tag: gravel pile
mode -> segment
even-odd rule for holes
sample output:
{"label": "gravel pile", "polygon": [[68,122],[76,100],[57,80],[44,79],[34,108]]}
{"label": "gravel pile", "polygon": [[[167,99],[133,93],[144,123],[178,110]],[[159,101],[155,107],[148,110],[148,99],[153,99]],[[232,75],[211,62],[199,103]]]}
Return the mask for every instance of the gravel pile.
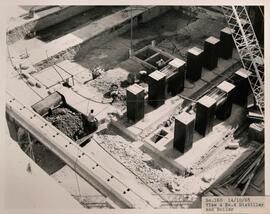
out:
{"label": "gravel pile", "polygon": [[101,143],[102,147],[130,170],[133,172],[148,185],[156,191],[162,194],[170,193],[180,191],[184,189],[181,184],[184,178],[173,174],[169,171],[167,169],[163,168],[156,162],[147,154],[138,149],[133,147],[125,141],[122,137],[108,133],[111,131],[107,130],[106,131],[98,135]]}

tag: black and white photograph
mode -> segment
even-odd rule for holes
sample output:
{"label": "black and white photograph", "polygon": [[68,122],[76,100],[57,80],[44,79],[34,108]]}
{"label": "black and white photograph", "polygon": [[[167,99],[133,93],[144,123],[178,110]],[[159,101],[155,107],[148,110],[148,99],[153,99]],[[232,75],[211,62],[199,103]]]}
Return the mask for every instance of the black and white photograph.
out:
{"label": "black and white photograph", "polygon": [[180,0],[178,5],[122,4],[98,4],[48,5],[37,1],[37,5],[16,4],[9,6],[6,15],[5,40],[6,48],[1,50],[6,53],[5,59],[4,126],[5,149],[4,168],[4,205],[6,209],[68,209],[101,210],[124,209],[160,209],[202,209],[202,198],[234,196],[267,196],[265,184],[266,179],[265,154],[265,75],[264,71],[265,29],[265,9],[264,2],[253,5],[246,4],[200,5],[182,5]]}

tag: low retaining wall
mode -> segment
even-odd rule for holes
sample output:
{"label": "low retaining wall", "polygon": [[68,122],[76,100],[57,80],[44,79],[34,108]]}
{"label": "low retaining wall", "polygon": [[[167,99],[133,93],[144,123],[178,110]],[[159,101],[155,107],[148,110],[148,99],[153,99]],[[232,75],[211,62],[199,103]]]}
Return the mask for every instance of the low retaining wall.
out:
{"label": "low retaining wall", "polygon": [[7,44],[12,44],[19,40],[24,38],[29,31],[38,31],[46,28],[61,22],[81,13],[88,10],[94,6],[65,6],[63,8],[48,14],[44,16],[39,18],[33,19],[32,20],[14,28],[8,30],[6,34],[7,38]]}
{"label": "low retaining wall", "polygon": [[113,119],[109,125],[109,127],[111,126],[112,128],[117,130],[123,137],[128,139],[132,141],[136,141],[138,140],[138,136],[137,136],[133,133],[130,131],[120,123],[118,121],[114,120]]}
{"label": "low retaining wall", "polygon": [[147,142],[145,142],[142,147],[142,150],[149,154],[156,160],[161,163],[161,164],[172,172],[181,175],[185,175],[186,169],[185,167],[175,161],[171,159],[170,159],[163,154],[159,150],[149,143]]}

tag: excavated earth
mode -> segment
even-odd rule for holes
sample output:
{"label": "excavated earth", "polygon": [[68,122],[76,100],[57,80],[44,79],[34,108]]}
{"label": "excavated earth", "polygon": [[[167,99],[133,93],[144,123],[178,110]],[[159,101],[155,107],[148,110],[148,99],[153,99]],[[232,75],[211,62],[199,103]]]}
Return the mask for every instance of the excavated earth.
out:
{"label": "excavated earth", "polygon": [[45,119],[52,123],[54,126],[65,134],[72,139],[76,141],[78,139],[83,137],[87,135],[86,126],[84,119],[81,113],[74,112],[67,108],[59,108],[52,110],[52,114],[45,117]]}

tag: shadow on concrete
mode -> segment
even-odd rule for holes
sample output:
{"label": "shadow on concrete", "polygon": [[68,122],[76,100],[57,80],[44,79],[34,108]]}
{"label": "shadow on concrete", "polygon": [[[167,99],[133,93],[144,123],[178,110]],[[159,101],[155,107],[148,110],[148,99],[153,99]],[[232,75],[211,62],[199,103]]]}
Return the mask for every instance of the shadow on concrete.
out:
{"label": "shadow on concrete", "polygon": [[124,8],[126,7],[124,6],[96,6],[94,7],[88,9],[90,10],[87,10],[64,21],[37,32],[37,38],[45,42],[49,42],[65,35],[73,32],[101,18],[111,14],[115,12]]}

